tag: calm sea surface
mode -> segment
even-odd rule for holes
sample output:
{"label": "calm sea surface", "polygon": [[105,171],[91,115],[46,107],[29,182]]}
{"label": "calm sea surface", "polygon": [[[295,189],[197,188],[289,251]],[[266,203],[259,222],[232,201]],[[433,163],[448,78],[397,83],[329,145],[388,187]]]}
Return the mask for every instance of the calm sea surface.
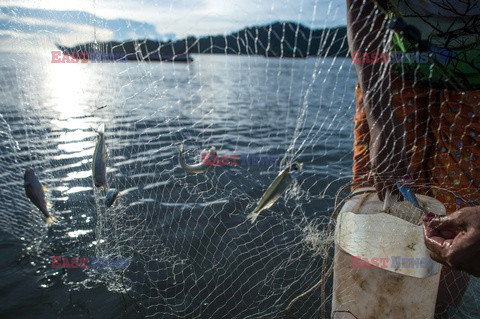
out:
{"label": "calm sea surface", "polygon": [[[328,58],[290,59],[238,56],[194,56],[194,63],[51,64],[49,55],[1,54],[0,59],[0,203],[0,318],[139,318],[143,316],[161,318],[280,318],[287,304],[321,278],[322,255],[319,250],[327,218],[333,209],[335,192],[351,178],[355,73],[348,60]],[[178,166],[178,145],[183,143],[188,162],[195,163],[203,149],[215,146],[219,154],[234,155],[252,154],[278,156],[278,165],[233,165],[215,167],[204,174],[188,175]],[[284,164],[292,160],[303,162],[304,167],[297,183],[270,209],[261,213],[254,225],[244,219]],[[94,189],[91,174],[91,163],[96,137],[95,128],[105,122],[108,154],[108,185],[121,191],[112,208],[104,208],[105,191]],[[23,174],[31,166],[46,187],[52,213],[59,221],[47,228],[42,215],[24,195]],[[321,304],[319,291],[298,303],[294,314],[299,318],[318,317]],[[88,268],[52,268],[52,256],[89,258]],[[126,258],[126,269],[92,268],[92,259],[99,258]]]}

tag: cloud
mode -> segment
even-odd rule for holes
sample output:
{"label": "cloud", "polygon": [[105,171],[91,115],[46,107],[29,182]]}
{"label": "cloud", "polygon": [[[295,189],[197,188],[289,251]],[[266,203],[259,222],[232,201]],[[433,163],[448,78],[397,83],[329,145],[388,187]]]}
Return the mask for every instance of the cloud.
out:
{"label": "cloud", "polygon": [[[51,47],[56,42],[69,46],[85,42],[89,42],[93,41],[95,36],[97,41],[120,40],[118,41],[134,38],[148,38],[158,40],[163,40],[173,35],[171,34],[165,36],[157,33],[155,26],[147,23],[124,19],[105,19],[97,17],[87,12],[81,11],[67,11],[49,10],[15,7],[0,7],[0,34],[4,35],[10,35],[11,39],[24,42],[28,40],[35,44],[35,40],[42,46]],[[1,48],[6,49],[12,48],[11,46],[4,46]]]}
{"label": "cloud", "polygon": [[40,1],[20,0],[4,0],[0,6],[0,34],[5,38],[9,35],[14,39],[20,40],[30,39],[34,44],[36,37],[38,42],[46,45],[53,42],[69,45],[93,41],[95,32],[98,41],[115,40],[121,41],[133,38],[164,40],[175,38],[182,38],[188,35],[200,36],[207,35],[227,34],[245,27],[269,23],[273,21],[293,21],[302,23],[313,28],[337,26],[345,23],[345,2],[341,0],[266,0],[145,0],[141,2],[137,0],[69,1],[47,0]]}

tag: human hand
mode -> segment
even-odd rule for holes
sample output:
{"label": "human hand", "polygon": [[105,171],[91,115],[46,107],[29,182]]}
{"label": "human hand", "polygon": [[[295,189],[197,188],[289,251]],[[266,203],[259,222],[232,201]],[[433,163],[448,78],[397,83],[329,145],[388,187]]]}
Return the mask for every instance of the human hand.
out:
{"label": "human hand", "polygon": [[430,255],[432,259],[453,269],[465,271],[477,277],[480,277],[480,206],[463,208],[447,216],[437,216],[431,213],[424,216],[424,238],[426,247],[430,250]]}

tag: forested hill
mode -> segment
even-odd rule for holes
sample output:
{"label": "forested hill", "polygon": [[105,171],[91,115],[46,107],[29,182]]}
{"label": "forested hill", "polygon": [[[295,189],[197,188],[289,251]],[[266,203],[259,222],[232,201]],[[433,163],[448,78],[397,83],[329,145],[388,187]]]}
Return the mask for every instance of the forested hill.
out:
{"label": "forested hill", "polygon": [[[133,40],[122,42],[106,42],[98,43],[99,51],[106,52],[136,54],[140,54],[144,57],[150,54],[169,56],[183,54],[225,54],[260,55],[274,57],[293,57],[322,56],[347,56],[348,48],[345,26],[323,29],[311,29],[301,24],[290,22],[277,22],[272,24],[251,27],[226,35],[205,36],[197,38],[192,36],[177,41],[161,42],[150,40]],[[69,48],[60,46],[64,51],[91,52],[93,47],[93,43],[88,43]]]}

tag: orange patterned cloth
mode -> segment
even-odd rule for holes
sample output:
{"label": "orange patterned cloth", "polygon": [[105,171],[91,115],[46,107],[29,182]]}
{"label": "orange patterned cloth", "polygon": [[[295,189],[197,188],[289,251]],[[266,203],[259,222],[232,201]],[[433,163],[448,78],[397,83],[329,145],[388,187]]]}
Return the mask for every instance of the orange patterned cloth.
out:
{"label": "orange patterned cloth", "polygon": [[[480,91],[459,92],[427,88],[419,84],[409,84],[405,82],[393,80],[392,85],[392,107],[396,115],[403,119],[405,125],[407,153],[410,174],[416,185],[413,191],[431,196],[441,201],[449,213],[466,206],[480,205]],[[355,91],[357,99],[354,130],[354,155],[353,178],[355,188],[374,185],[370,175],[369,150],[370,136],[361,91],[358,84]]]}

